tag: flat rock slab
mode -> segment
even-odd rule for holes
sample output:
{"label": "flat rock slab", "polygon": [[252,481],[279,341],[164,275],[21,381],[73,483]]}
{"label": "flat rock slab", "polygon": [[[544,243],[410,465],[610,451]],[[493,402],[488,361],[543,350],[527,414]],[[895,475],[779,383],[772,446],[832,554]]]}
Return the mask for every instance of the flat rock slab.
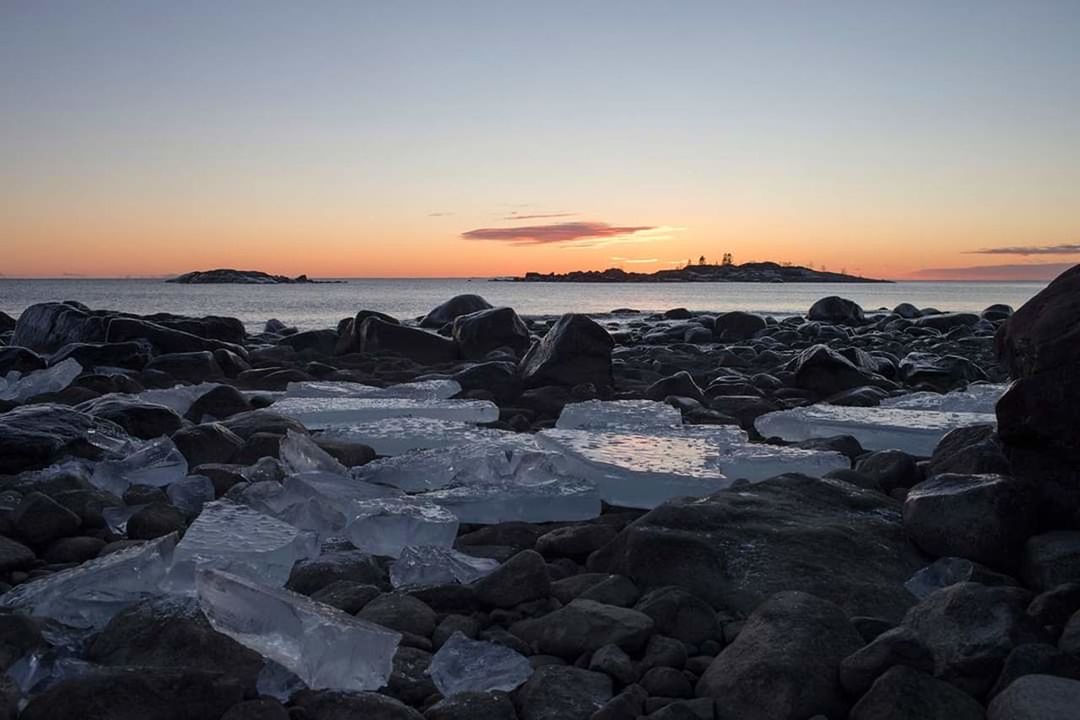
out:
{"label": "flat rock slab", "polygon": [[787,590],[800,590],[833,601],[851,615],[867,615],[899,620],[915,600],[902,584],[929,561],[908,541],[902,525],[900,504],[885,496],[841,482],[798,475],[784,475],[753,485],[725,490],[701,499],[680,498],[663,504],[626,528],[614,541],[590,558],[589,570],[625,574],[641,586],[679,585],[717,606],[749,613],[771,594]]}

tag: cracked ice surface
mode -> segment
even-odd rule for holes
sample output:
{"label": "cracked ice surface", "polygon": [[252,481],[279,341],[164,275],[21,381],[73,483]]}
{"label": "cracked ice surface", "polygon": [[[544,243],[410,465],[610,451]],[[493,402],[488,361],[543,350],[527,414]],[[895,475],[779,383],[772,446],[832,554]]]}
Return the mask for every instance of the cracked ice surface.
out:
{"label": "cracked ice surface", "polygon": [[412,451],[393,457],[383,458],[351,470],[353,476],[366,481],[399,488],[406,492],[419,492],[435,490],[457,484],[469,484],[499,482],[512,478],[523,457],[541,452],[533,435],[514,433],[499,433],[483,440],[479,438],[470,443],[437,449]]}
{"label": "cracked ice surface", "polygon": [[164,487],[186,477],[188,473],[188,465],[185,457],[167,436],[143,443],[132,443],[128,446],[134,451],[122,459],[103,461],[97,464],[90,480],[94,486],[121,497],[130,485],[139,484]]}
{"label": "cracked ice surface", "polygon": [[682,425],[681,411],[668,404],[649,400],[627,400],[611,401],[592,400],[583,402],[568,404],[562,410],[556,423],[556,428],[571,430],[645,430],[677,427]]}
{"label": "cracked ice surface", "polygon": [[496,440],[514,433],[487,428],[482,428],[466,422],[425,417],[392,417],[376,421],[335,426],[319,432],[318,437],[362,443],[373,448],[377,454],[387,456],[398,455],[411,450],[441,448]]}
{"label": "cracked ice surface", "polygon": [[176,547],[168,583],[170,590],[183,593],[191,591],[196,570],[204,568],[220,569],[274,586],[284,585],[295,562],[317,555],[318,550],[314,536],[286,523],[263,514],[249,507],[227,501],[217,501],[206,505]]}
{"label": "cracked ice surface", "polygon": [[756,428],[764,437],[777,436],[789,441],[797,441],[848,434],[854,436],[866,450],[896,449],[918,456],[929,456],[945,434],[958,427],[979,424],[994,424],[997,418],[993,413],[945,412],[896,408],[866,407],[848,407],[825,405],[815,405],[764,414],[755,421]]}
{"label": "cracked ice surface", "polygon": [[450,547],[456,538],[459,521],[455,515],[443,507],[420,498],[403,496],[398,498],[377,498],[353,503],[347,510],[352,516],[345,528],[345,534],[357,549],[373,554],[398,558],[406,546],[421,545]]}
{"label": "cracked ice surface", "polygon": [[213,628],[294,673],[310,688],[355,691],[376,690],[386,684],[392,671],[393,661],[401,636],[397,633],[375,624],[358,619],[332,607],[287,590],[267,587],[249,579],[217,570],[199,570],[195,579],[199,604]]}
{"label": "cracked ice surface", "polygon": [[53,366],[24,374],[15,371],[9,372],[5,378],[0,378],[0,400],[11,401],[21,403],[41,394],[58,392],[68,387],[83,370],[82,366],[71,357]]}
{"label": "cracked ice surface", "polygon": [[593,432],[555,429],[542,431],[536,435],[542,446],[564,455],[571,472],[596,484],[600,497],[609,503],[630,507],[651,508],[673,497],[706,495],[729,486],[730,480],[720,471],[720,443],[709,435],[687,436],[621,432]]}
{"label": "cracked ice surface", "polygon": [[297,398],[404,398],[422,400],[433,400],[448,399],[461,392],[461,385],[453,380],[428,380],[394,385],[384,388],[353,382],[331,381],[305,381],[288,383],[284,397]]}
{"label": "cracked ice surface", "polygon": [[459,631],[454,633],[432,657],[429,672],[435,685],[441,694],[446,697],[465,692],[511,691],[526,681],[532,675],[533,669],[528,659],[510,648],[490,642],[470,640]]}
{"label": "cracked ice surface", "polygon": [[994,413],[997,402],[1008,388],[1008,384],[973,384],[961,391],[954,391],[944,394],[929,392],[919,392],[886,399],[881,402],[881,406],[906,409],[955,412]]}
{"label": "cracked ice surface", "polygon": [[394,588],[426,586],[455,583],[468,584],[488,574],[500,565],[496,560],[471,556],[448,547],[418,546],[407,546],[402,551],[399,558],[390,566],[390,581]]}
{"label": "cracked ice surface", "polygon": [[493,402],[470,400],[434,400],[403,398],[337,398],[285,398],[274,403],[271,407],[273,411],[296,419],[310,429],[321,429],[338,425],[346,425],[396,417],[422,417],[480,423],[497,421],[499,417],[498,407]]}
{"label": "cracked ice surface", "polygon": [[85,562],[80,565],[20,585],[0,596],[0,603],[5,607],[22,610],[36,616],[47,617],[74,628],[85,629],[101,629],[116,614],[130,605],[160,593],[159,586],[166,575],[176,543],[176,535],[172,534],[136,546],[125,548]]}

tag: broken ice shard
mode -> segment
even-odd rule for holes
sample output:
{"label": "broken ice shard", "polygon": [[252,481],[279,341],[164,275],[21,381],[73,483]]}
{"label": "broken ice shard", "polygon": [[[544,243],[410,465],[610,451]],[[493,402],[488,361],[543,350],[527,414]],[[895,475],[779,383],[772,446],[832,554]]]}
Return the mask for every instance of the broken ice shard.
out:
{"label": "broken ice shard", "polygon": [[601,511],[601,499],[594,484],[570,477],[562,476],[531,483],[520,483],[514,480],[453,486],[418,495],[451,511],[461,522],[475,524],[493,524],[505,522],[525,522],[534,523],[587,520],[598,517]]}
{"label": "broken ice shard", "polygon": [[191,475],[170,484],[166,490],[170,503],[183,512],[186,517],[192,518],[199,514],[205,504],[215,500],[215,489],[213,483],[208,477],[200,475]]}
{"label": "broken ice shard", "polygon": [[415,449],[433,449],[496,440],[514,433],[487,428],[478,427],[467,422],[420,417],[393,417],[369,422],[334,426],[318,432],[318,437],[360,443],[372,447],[377,454],[385,456],[398,455]]}
{"label": "broken ice shard", "polygon": [[314,398],[395,398],[425,400],[447,399],[461,392],[461,385],[452,380],[428,380],[389,386],[385,388],[351,382],[323,381],[290,382],[287,386],[285,397]]}
{"label": "broken ice shard", "polygon": [[455,583],[468,584],[488,574],[498,566],[498,562],[492,559],[474,557],[448,547],[434,546],[407,546],[402,551],[398,559],[391,565],[390,572],[391,585],[395,588],[424,586]]}
{"label": "broken ice shard", "polygon": [[182,416],[187,414],[191,407],[197,400],[210,391],[220,386],[219,383],[204,382],[196,385],[177,385],[171,388],[145,390],[130,397],[142,403],[147,403],[163,405],[170,408]]}
{"label": "broken ice shard", "polygon": [[0,596],[0,605],[37,616],[50,618],[70,627],[82,629],[101,629],[117,613],[129,606],[159,593],[159,586],[166,575],[176,543],[175,533],[139,545],[122,549],[88,561],[80,565],[20,585]]}
{"label": "broken ice shard", "polygon": [[532,675],[533,669],[528,659],[519,653],[505,646],[489,642],[471,640],[459,631],[454,633],[432,657],[429,673],[437,689],[445,697],[465,692],[490,692],[495,691],[510,692],[526,681]]}
{"label": "broken ice shard", "polygon": [[276,412],[294,418],[310,429],[318,429],[395,417],[422,417],[480,423],[497,421],[499,416],[498,406],[488,401],[464,400],[429,400],[382,398],[285,398],[274,403],[271,408]]}
{"label": "broken ice shard", "polygon": [[82,371],[81,365],[71,357],[53,366],[21,375],[16,372],[9,373],[5,385],[0,390],[0,400],[22,403],[38,395],[58,392],[68,387]]}
{"label": "broken ice shard", "polygon": [[249,507],[223,500],[207,504],[185,533],[175,550],[173,567],[168,579],[168,589],[173,592],[184,593],[193,590],[194,573],[199,567],[225,570],[236,575],[253,578],[268,585],[283,586],[295,562],[314,556],[318,551],[315,536],[286,523],[263,514]]}
{"label": "broken ice shard", "polygon": [[796,441],[840,435],[852,435],[868,450],[896,449],[918,456],[929,456],[945,434],[960,426],[996,423],[994,414],[959,412],[945,412],[896,408],[814,405],[764,414],[755,421],[756,428],[764,438],[776,436],[788,441]]}
{"label": "broken ice shard", "polygon": [[131,485],[138,484],[164,487],[187,476],[188,466],[186,459],[169,438],[162,437],[157,439],[134,446],[135,450],[121,460],[107,460],[100,463],[95,467],[91,482],[97,487],[120,497]]}
{"label": "broken ice shard", "polygon": [[267,587],[251,579],[218,570],[205,569],[197,572],[195,582],[200,606],[213,628],[294,673],[310,688],[350,691],[372,691],[385,685],[392,671],[393,661],[401,636],[381,626],[358,619],[337,609],[283,589]]}
{"label": "broken ice shard", "polygon": [[1006,384],[973,384],[964,389],[941,394],[932,392],[917,392],[886,399],[881,402],[881,406],[906,409],[955,412],[994,413],[997,402],[1008,388]]}
{"label": "broken ice shard", "polygon": [[281,441],[279,453],[281,461],[287,472],[296,473],[319,471],[342,474],[347,473],[347,469],[338,461],[321,448],[307,435],[289,429],[285,438]]}
{"label": "broken ice shard", "polygon": [[348,510],[352,516],[345,529],[345,535],[356,548],[371,554],[398,558],[405,547],[410,545],[451,546],[455,540],[459,522],[454,514],[434,503],[418,498],[404,496],[397,498],[380,498],[354,502]]}
{"label": "broken ice shard", "polygon": [[737,443],[719,446],[718,463],[720,471],[731,480],[742,479],[756,482],[787,473],[796,473],[819,477],[833,470],[850,468],[850,460],[839,452],[810,450],[757,443]]}
{"label": "broken ice shard", "polygon": [[592,400],[583,402],[568,404],[562,410],[556,423],[556,428],[572,430],[645,430],[653,428],[668,428],[682,426],[682,419],[680,411],[669,404],[648,400],[627,400],[611,401]]}

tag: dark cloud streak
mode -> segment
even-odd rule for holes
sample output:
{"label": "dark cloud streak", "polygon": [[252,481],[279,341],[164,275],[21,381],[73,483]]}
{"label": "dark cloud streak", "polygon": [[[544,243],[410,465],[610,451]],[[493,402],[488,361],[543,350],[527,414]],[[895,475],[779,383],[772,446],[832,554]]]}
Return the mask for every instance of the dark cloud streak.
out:
{"label": "dark cloud streak", "polygon": [[628,235],[644,231],[654,230],[655,226],[614,226],[607,223],[582,221],[517,227],[481,228],[466,231],[460,236],[465,239],[507,242],[516,245],[533,245],[605,239]]}
{"label": "dark cloud streak", "polygon": [[1012,246],[993,248],[985,248],[969,251],[965,254],[1015,255],[1027,256],[1036,255],[1051,255],[1080,254],[1080,244],[1063,244],[1050,246]]}

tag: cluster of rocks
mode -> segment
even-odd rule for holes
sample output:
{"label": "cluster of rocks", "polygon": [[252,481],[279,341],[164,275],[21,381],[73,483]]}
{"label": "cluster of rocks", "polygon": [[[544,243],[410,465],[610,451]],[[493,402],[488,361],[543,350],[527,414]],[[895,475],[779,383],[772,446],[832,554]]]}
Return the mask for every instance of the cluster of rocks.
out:
{"label": "cluster of rocks", "polygon": [[[1017,379],[998,405],[998,424],[953,430],[926,459],[890,449],[867,453],[850,436],[810,441],[848,455],[852,467],[817,478],[789,474],[699,498],[672,500],[649,512],[611,507],[591,522],[462,526],[454,547],[501,564],[476,582],[394,590],[388,559],[342,548],[294,565],[287,588],[402,634],[390,682],[376,693],[305,689],[277,699],[260,692],[261,656],[212,628],[194,603],[156,598],[127,608],[79,647],[80,663],[42,691],[25,698],[25,657],[43,652],[62,635],[51,621],[0,611],[0,718],[274,719],[428,718],[801,720],[826,719],[1064,720],[1080,713],[1080,351],[1080,270],[1077,266],[1016,312],[998,305],[974,315],[899,307],[873,314],[842,298],[824,298],[804,317],[778,320],[742,313],[615,313],[600,324],[587,317],[525,318],[473,295],[455,297],[412,324],[366,310],[330,329],[299,332],[273,320],[256,335],[231,318],[140,317],[60,302],[34,306],[0,328],[0,377],[24,376],[73,358],[85,369],[68,387],[0,407],[0,589],[4,591],[144,541],[183,531],[194,518],[162,488],[135,485],[116,498],[75,473],[38,471],[72,458],[98,459],[103,448],[87,438],[115,425],[137,439],[170,436],[194,474],[208,477],[218,498],[257,478],[281,478],[280,445],[287,432],[308,432],[258,394],[304,380],[344,380],[376,384],[453,377],[467,398],[494,400],[502,411],[496,427],[524,431],[549,427],[567,402],[596,398],[652,398],[680,407],[687,422],[752,425],[761,413],[816,402],[870,406],[902,391],[959,389],[974,381]],[[528,658],[534,673],[512,692],[465,692],[442,698],[427,671],[434,653],[457,633],[514,649]],[[183,412],[130,397],[140,391],[210,381],[220,384]],[[358,443],[316,440],[344,466],[364,465],[375,453]],[[120,532],[106,521],[109,508],[139,507]]]}

